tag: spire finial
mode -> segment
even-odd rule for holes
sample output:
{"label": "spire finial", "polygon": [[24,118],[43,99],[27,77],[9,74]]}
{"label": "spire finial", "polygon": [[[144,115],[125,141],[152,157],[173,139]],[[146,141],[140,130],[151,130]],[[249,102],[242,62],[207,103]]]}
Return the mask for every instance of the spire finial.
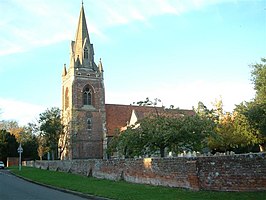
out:
{"label": "spire finial", "polygon": [[98,67],[101,74],[104,70],[103,71],[102,59],[100,58],[98,66]]}
{"label": "spire finial", "polygon": [[84,3],[83,4],[83,0],[82,1],[82,7]]}

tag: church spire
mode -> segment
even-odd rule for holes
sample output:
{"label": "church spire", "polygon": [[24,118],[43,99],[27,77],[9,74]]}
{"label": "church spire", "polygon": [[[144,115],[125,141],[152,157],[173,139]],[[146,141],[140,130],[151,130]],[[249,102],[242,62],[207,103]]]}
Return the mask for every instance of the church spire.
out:
{"label": "church spire", "polygon": [[86,38],[87,39],[89,43],[90,42],[89,37],[87,26],[85,15],[83,3],[83,2],[82,0],[82,4],[79,17],[78,26],[76,34],[76,46],[80,46],[79,45],[83,46],[83,44]]}
{"label": "church spire", "polygon": [[76,33],[75,41],[73,42],[72,43],[72,59],[74,59],[74,67],[78,68],[82,67],[85,68],[89,68],[95,70],[96,63],[95,65],[94,60],[94,53],[93,46],[90,42],[90,40],[87,26],[85,14],[84,9],[83,2],[82,0],[82,4],[79,17],[78,25]]}

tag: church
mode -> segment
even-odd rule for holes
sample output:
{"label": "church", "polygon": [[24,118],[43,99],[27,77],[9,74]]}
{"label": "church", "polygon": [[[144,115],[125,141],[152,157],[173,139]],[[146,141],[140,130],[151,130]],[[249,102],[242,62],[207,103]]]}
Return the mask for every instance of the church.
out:
{"label": "church", "polygon": [[[79,17],[75,40],[71,42],[70,55],[70,61],[69,68],[64,64],[62,75],[62,122],[64,126],[64,135],[60,138],[59,145],[61,159],[88,159],[92,158],[97,159],[107,158],[106,151],[109,139],[113,137],[116,129],[123,130],[129,125],[133,124],[143,117],[156,113],[154,107],[126,105],[112,104],[105,104],[104,70],[101,60],[96,65],[94,58],[94,47],[90,40],[83,4],[82,4]],[[168,112],[177,117],[182,116],[184,113],[190,115],[194,114],[192,110],[180,110],[170,109],[166,110],[161,107],[157,107],[156,112],[162,113]]]}

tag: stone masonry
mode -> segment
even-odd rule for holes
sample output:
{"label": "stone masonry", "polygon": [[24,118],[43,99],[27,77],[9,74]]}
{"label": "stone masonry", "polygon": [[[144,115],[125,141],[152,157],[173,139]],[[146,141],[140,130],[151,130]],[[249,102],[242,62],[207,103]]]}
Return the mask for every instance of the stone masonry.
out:
{"label": "stone masonry", "polygon": [[27,162],[27,166],[34,166],[37,168],[62,171],[89,176],[113,180],[123,180],[134,183],[157,185],[185,188],[195,190],[233,191],[255,191],[266,190],[266,153],[259,153],[257,154],[246,154],[230,156],[195,157],[185,158],[186,157],[168,158],[155,158],[133,159],[119,159],[109,160],[95,159],[83,160],[61,161],[45,161]]}

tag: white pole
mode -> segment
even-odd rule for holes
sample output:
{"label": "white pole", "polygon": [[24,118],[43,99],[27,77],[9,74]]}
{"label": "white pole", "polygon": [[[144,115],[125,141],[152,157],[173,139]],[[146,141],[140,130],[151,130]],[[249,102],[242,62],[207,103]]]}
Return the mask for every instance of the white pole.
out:
{"label": "white pole", "polygon": [[21,148],[22,150],[21,144],[20,142],[19,149],[19,171],[21,171],[21,155],[22,151]]}

